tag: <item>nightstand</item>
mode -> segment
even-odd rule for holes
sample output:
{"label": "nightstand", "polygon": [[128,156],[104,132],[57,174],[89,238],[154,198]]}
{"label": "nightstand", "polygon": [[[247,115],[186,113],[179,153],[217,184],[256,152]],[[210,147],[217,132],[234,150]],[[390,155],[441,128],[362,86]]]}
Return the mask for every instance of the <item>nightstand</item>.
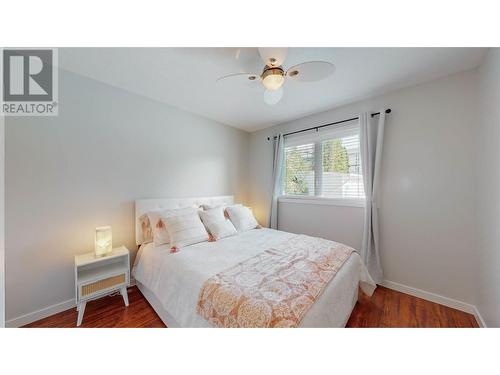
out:
{"label": "nightstand", "polygon": [[75,296],[78,314],[77,326],[80,326],[82,322],[86,304],[88,301],[100,298],[111,293],[119,291],[123,298],[126,307],[128,303],[127,287],[130,282],[130,256],[129,251],[126,247],[122,246],[113,249],[113,251],[110,255],[102,257],[96,257],[94,252],[75,256]]}

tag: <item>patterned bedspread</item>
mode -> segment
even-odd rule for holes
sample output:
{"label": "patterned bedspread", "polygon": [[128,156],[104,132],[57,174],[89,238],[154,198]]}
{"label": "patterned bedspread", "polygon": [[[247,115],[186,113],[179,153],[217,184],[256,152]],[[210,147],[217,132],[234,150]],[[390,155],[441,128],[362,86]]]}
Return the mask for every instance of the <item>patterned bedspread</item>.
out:
{"label": "patterned bedspread", "polygon": [[346,245],[314,237],[299,235],[293,237],[210,278],[204,283],[200,291],[197,309],[198,313],[217,327],[298,327],[306,313],[354,250]]}

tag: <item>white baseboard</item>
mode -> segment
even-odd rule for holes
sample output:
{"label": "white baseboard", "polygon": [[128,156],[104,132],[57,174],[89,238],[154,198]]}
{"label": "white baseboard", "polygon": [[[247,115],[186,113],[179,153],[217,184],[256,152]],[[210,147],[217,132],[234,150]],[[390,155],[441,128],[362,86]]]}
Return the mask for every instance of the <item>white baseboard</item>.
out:
{"label": "white baseboard", "polygon": [[472,305],[461,301],[446,297],[430,292],[408,286],[398,283],[386,280],[381,283],[382,286],[395,290],[417,297],[433,302],[453,308],[462,311],[472,314],[474,314],[475,307]]}
{"label": "white baseboard", "polygon": [[475,306],[458,300],[447,297],[442,296],[434,293],[411,287],[406,285],[391,281],[387,280],[383,280],[380,285],[388,288],[417,297],[433,302],[449,307],[472,314],[475,316],[477,322],[480,327],[486,327],[485,323],[479,312]]}
{"label": "white baseboard", "polygon": [[473,313],[478,324],[481,328],[487,328],[487,326],[484,320],[476,306],[474,306],[474,313]]}
{"label": "white baseboard", "polygon": [[[74,298],[51,306],[49,306],[35,311],[31,313],[20,316],[16,318],[11,319],[5,322],[5,327],[10,328],[22,327],[23,326],[36,321],[67,310],[76,307],[76,304]],[[130,287],[135,285],[135,278],[131,278]]]}
{"label": "white baseboard", "polygon": [[9,328],[21,327],[25,325],[61,312],[72,308],[76,307],[75,300],[71,299],[57,304],[40,309],[31,313],[20,316],[7,321],[6,322],[5,326]]}

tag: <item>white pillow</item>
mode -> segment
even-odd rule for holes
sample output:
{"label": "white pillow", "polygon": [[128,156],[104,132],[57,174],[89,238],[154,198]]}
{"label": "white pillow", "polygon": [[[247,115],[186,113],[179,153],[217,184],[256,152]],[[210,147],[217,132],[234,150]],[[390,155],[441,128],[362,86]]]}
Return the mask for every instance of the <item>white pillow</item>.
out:
{"label": "white pillow", "polygon": [[[229,206],[223,205],[216,205],[202,204],[200,207],[204,210],[206,211],[217,208],[222,208],[224,209]],[[231,206],[240,206],[243,204],[234,204]]]}
{"label": "white pillow", "polygon": [[176,216],[183,215],[191,213],[195,213],[199,210],[194,207],[187,207],[185,208],[177,209],[157,210],[148,212],[147,216],[148,216],[153,235],[153,242],[155,246],[157,246],[171,242],[168,231],[161,219]]}
{"label": "white pillow", "polygon": [[237,230],[236,229],[230,220],[226,219],[223,206],[219,206],[219,207],[207,210],[208,211],[200,211],[199,214],[202,221],[208,231],[212,236],[215,241],[227,237],[237,234]]}
{"label": "white pillow", "polygon": [[174,216],[161,219],[168,231],[170,239],[170,246],[173,248],[178,248],[201,242],[208,241],[209,237],[207,232],[197,212],[192,213],[180,216]]}
{"label": "white pillow", "polygon": [[235,205],[237,206],[229,206],[225,208],[231,221],[238,232],[240,232],[252,229],[257,228],[259,225],[254,216],[252,212],[248,207]]}

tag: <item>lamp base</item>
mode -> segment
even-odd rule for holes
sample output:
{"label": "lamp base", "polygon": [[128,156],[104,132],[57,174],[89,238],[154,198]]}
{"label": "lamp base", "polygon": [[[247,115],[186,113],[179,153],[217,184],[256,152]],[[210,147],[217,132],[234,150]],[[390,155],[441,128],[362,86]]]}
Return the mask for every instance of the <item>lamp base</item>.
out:
{"label": "lamp base", "polygon": [[97,258],[103,258],[105,257],[113,254],[113,253],[112,249],[111,251],[99,252],[95,252],[94,254],[96,259]]}

